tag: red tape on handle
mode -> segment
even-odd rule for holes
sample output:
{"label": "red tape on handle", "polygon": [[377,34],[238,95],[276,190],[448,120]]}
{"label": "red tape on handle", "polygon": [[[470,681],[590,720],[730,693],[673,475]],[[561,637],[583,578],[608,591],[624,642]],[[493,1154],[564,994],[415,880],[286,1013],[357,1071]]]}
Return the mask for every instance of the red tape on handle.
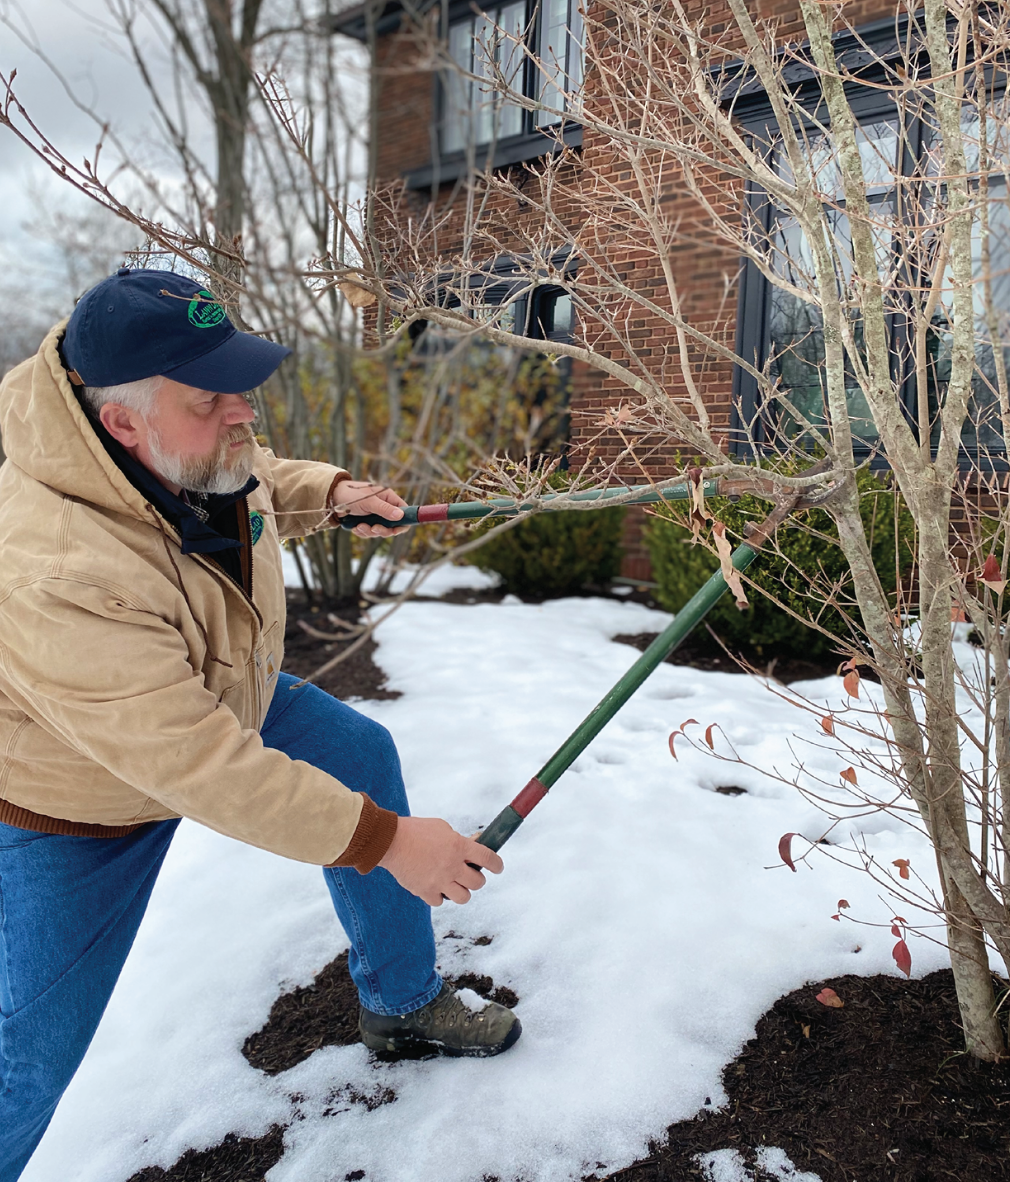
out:
{"label": "red tape on handle", "polygon": [[544,797],[548,792],[548,788],[534,776],[513,800],[510,805],[524,820],[532,810]]}
{"label": "red tape on handle", "polygon": [[417,520],[418,524],[447,521],[448,519],[448,504],[433,504],[435,505],[419,506],[417,514]]}

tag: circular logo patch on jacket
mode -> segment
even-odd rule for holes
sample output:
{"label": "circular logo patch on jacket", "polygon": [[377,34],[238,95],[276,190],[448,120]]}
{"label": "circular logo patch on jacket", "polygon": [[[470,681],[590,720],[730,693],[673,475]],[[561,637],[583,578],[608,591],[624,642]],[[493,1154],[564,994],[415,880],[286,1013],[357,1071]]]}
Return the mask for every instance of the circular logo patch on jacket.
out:
{"label": "circular logo patch on jacket", "polygon": [[260,539],[262,535],[264,527],[264,517],[259,511],[250,510],[250,520],[252,544],[255,545]]}
{"label": "circular logo patch on jacket", "polygon": [[223,308],[211,293],[202,289],[190,302],[188,308],[188,318],[191,324],[199,328],[208,328],[216,326],[224,319],[226,314]]}

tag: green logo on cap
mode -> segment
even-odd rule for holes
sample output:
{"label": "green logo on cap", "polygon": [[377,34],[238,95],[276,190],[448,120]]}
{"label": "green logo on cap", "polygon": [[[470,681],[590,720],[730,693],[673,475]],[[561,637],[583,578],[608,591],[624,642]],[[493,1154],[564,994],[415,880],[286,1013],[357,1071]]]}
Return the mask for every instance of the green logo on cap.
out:
{"label": "green logo on cap", "polygon": [[225,311],[212,294],[205,290],[201,290],[190,302],[188,308],[188,318],[191,324],[198,328],[208,328],[216,326],[224,320],[226,315]]}

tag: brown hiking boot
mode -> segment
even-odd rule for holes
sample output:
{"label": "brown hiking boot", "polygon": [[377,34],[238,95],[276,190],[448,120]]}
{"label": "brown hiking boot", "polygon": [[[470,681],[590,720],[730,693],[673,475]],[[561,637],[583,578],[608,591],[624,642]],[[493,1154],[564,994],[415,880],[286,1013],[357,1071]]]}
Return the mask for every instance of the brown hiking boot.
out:
{"label": "brown hiking boot", "polygon": [[447,982],[434,999],[419,1009],[403,1015],[381,1016],[361,1007],[358,1026],[362,1042],[371,1050],[399,1055],[437,1055],[479,1057],[493,1056],[511,1048],[521,1035],[521,1023],[512,1011],[496,1003],[486,1002],[483,1009],[473,1010]]}

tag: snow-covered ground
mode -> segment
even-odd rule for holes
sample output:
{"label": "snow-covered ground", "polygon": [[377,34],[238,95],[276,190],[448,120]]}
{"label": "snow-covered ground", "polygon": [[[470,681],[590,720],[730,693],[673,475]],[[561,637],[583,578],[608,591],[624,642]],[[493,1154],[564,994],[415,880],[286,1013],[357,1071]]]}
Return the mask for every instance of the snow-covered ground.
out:
{"label": "snow-covered ground", "polygon": [[[507,870],[463,908],[447,904],[433,913],[443,968],[487,974],[516,990],[525,1034],[513,1050],[493,1060],[374,1064],[361,1046],[324,1049],[272,1079],[249,1067],[239,1051],[247,1035],[262,1026],[278,993],[304,983],[348,944],[332,914],[319,871],[249,848],[184,822],[164,868],[138,941],[91,1049],[23,1182],[121,1182],[145,1164],[170,1165],[184,1150],[286,1124],[284,1155],[268,1182],[334,1182],[359,1169],[370,1182],[567,1181],[632,1162],[667,1125],[724,1100],[718,1077],[776,998],[806,982],[847,973],[895,973],[890,930],[831,921],[843,896],[856,917],[887,924],[892,907],[869,878],[823,857],[793,873],[778,863],[777,841],[787,830],[818,837],[825,817],[796,791],[763,772],[726,765],[679,740],[674,762],[667,737],[689,717],[721,730],[757,769],[790,768],[799,735],[811,783],[818,774],[833,783],[852,760],[822,734],[816,717],[771,692],[760,679],[663,664],[555,788],[503,851]],[[501,809],[636,657],[614,634],[660,630],[670,618],[632,603],[598,599],[559,600],[532,607],[508,598],[501,604],[408,603],[379,628],[377,659],[402,697],[358,707],[390,728],[399,745],[415,813],[445,816],[464,833],[475,830]],[[905,857],[928,882],[932,859],[917,833],[880,813],[850,824],[883,863]],[[748,1176],[735,1152],[726,1149],[703,1163],[713,1182],[743,1182]],[[834,709],[846,703],[840,677],[793,687]],[[943,967],[943,951],[928,940],[912,939],[913,976]],[[765,1149],[763,1163],[771,1176],[816,1182],[815,1175],[796,1173],[780,1150]],[[397,1098],[372,1109],[350,1098],[388,1088]],[[747,789],[734,797],[714,791],[728,784]]]}

